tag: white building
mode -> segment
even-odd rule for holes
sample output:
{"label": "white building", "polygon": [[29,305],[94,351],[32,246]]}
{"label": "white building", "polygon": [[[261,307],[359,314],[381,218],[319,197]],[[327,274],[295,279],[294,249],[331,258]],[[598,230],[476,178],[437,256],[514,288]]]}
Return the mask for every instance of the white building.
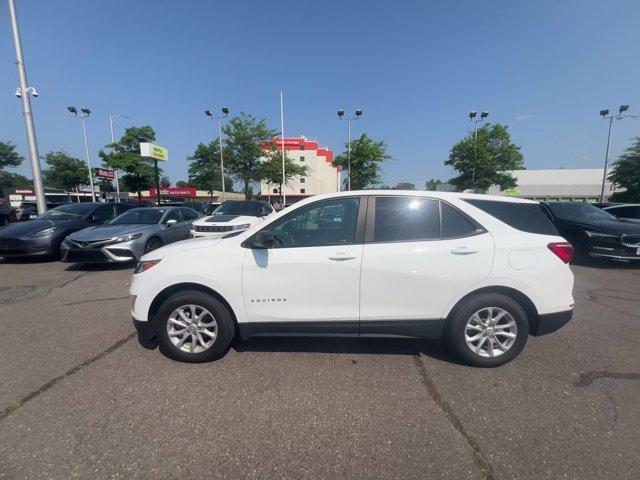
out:
{"label": "white building", "polygon": [[[517,170],[509,172],[517,181],[517,187],[507,192],[503,192],[498,186],[492,186],[487,193],[501,195],[507,194],[535,200],[571,200],[595,203],[599,201],[604,170],[600,169],[557,169],[553,170]],[[611,181],[605,181],[604,199],[605,203],[613,193],[622,189],[612,187]]]}
{"label": "white building", "polygon": [[[287,156],[297,164],[308,166],[308,175],[301,177],[293,177],[283,189],[286,196],[286,202],[289,204],[309,196],[325,193],[331,193],[339,191],[340,169],[331,165],[334,158],[333,152],[328,148],[319,146],[317,141],[308,139],[304,136],[297,138],[284,138],[284,146]],[[261,185],[261,198],[266,199],[280,196],[277,185],[270,185],[263,181]],[[265,150],[274,145],[279,151],[282,147],[282,139],[278,138],[272,142],[263,142],[262,146]]]}

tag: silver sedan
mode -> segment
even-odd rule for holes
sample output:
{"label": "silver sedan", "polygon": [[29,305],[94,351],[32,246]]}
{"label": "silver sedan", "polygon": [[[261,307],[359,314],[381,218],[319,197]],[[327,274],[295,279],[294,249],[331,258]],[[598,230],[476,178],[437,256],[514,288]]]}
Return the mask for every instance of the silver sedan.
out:
{"label": "silver sedan", "polygon": [[135,208],[124,213],[103,225],[83,229],[68,236],[61,245],[62,262],[83,263],[122,263],[138,261],[141,256],[164,245],[189,238],[191,222],[203,216],[194,210],[184,207],[155,207],[151,208]]}

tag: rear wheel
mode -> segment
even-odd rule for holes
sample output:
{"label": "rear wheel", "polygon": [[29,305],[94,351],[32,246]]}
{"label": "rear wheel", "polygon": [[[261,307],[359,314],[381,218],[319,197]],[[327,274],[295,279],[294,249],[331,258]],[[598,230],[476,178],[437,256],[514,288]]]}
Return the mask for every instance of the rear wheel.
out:
{"label": "rear wheel", "polygon": [[214,297],[199,291],[183,291],[173,295],[163,303],[158,314],[158,326],[157,336],[159,344],[166,355],[176,360],[193,363],[212,361],[224,356],[235,334],[235,324],[229,311],[225,305]]}
{"label": "rear wheel", "polygon": [[482,367],[495,367],[507,363],[516,357],[522,350],[527,342],[529,329],[528,319],[524,310],[516,301],[509,297],[501,294],[487,293],[471,297],[455,310],[449,325],[449,340],[455,350],[464,361],[472,365]]}

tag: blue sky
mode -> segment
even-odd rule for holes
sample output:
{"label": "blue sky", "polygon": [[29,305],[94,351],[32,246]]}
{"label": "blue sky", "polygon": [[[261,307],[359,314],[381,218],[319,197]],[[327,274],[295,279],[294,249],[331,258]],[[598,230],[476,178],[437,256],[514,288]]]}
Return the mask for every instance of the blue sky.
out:
{"label": "blue sky", "polygon": [[[375,139],[385,139],[393,159],[384,168],[385,184],[407,181],[422,186],[429,177],[448,179],[454,174],[443,164],[452,145],[472,129],[466,112],[487,109],[492,121],[509,124],[513,140],[522,147],[527,168],[596,168],[603,163],[607,123],[598,116],[599,109],[630,103],[630,113],[640,114],[640,62],[638,57],[640,4],[637,0],[576,1],[320,1],[72,0],[43,1],[17,0],[29,81],[41,94],[33,103],[40,153],[59,147],[84,159],[80,124],[66,110],[66,105],[88,106],[94,111],[87,128],[95,165],[98,150],[109,141],[107,115],[124,112],[131,120],[117,120],[118,131],[129,125],[151,124],[157,133],[157,142],[169,148],[171,158],[165,169],[173,182],[186,178],[187,158],[197,143],[214,138],[217,126],[203,115],[203,109],[228,105],[233,114],[245,110],[279,128],[279,90],[285,93],[285,134],[313,137],[337,152],[343,149],[347,126],[336,119],[336,108],[364,108],[364,117],[353,124],[354,135],[364,131]],[[18,82],[5,1],[0,3],[0,140],[12,140],[27,157],[20,103],[13,95]],[[612,154],[617,155],[640,130],[640,120],[628,119],[615,123]],[[30,176],[28,159],[18,170]]]}

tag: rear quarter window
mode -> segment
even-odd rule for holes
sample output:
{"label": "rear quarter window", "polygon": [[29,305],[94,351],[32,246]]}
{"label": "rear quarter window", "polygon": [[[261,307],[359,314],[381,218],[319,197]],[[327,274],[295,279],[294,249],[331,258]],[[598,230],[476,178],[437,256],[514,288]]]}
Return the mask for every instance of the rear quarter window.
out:
{"label": "rear quarter window", "polygon": [[496,201],[492,200],[465,199],[464,201],[483,211],[514,228],[518,230],[530,233],[548,235],[558,235],[558,231],[553,224],[544,213],[540,204],[532,203],[523,203]]}

